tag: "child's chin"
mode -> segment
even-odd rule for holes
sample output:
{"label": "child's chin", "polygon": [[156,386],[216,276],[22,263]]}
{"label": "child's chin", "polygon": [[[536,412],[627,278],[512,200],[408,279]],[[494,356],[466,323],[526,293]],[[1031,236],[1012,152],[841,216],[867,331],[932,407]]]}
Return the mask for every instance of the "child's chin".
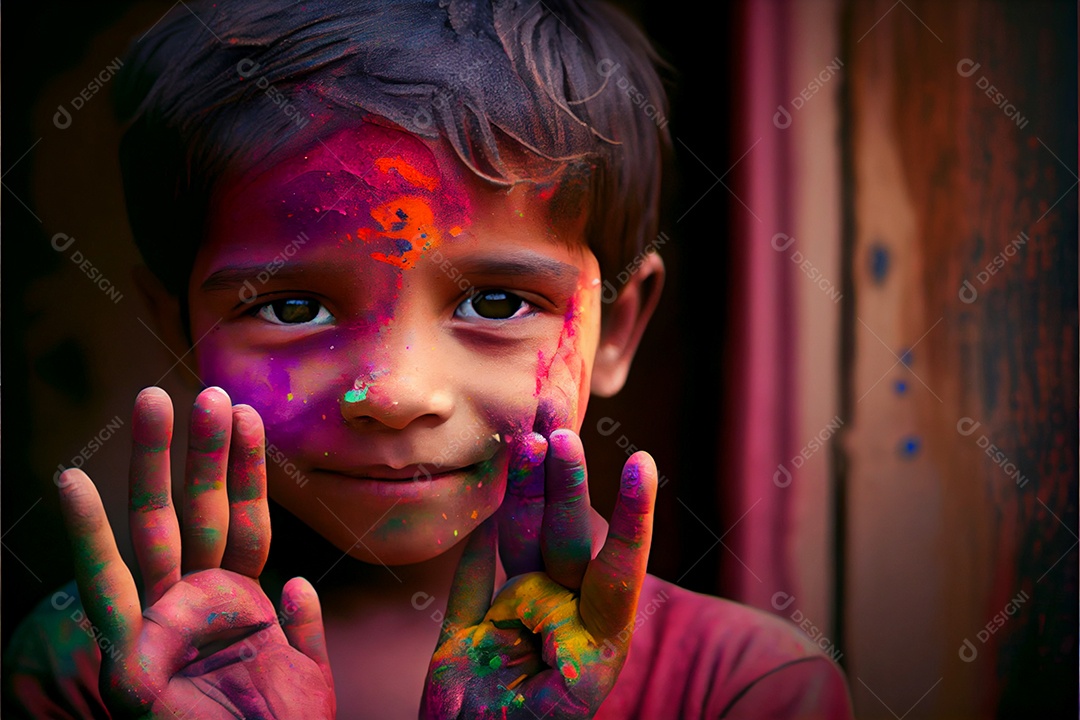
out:
{"label": "child's chin", "polygon": [[466,538],[469,534],[459,532],[459,537],[444,538],[432,536],[394,539],[392,546],[378,541],[369,542],[365,539],[366,548],[362,545],[350,549],[347,543],[341,549],[355,559],[371,564],[393,566],[421,563],[437,557],[451,549],[460,541]]}

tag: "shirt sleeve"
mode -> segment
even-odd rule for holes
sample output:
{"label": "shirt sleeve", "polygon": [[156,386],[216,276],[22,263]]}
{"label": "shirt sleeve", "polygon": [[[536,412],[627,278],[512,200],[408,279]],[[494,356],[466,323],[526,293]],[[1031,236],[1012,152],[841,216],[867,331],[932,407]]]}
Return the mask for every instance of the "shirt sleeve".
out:
{"label": "shirt sleeve", "polygon": [[722,713],[719,717],[734,720],[855,720],[847,685],[842,670],[826,657],[807,657],[787,663],[764,675],[743,690]]}
{"label": "shirt sleeve", "polygon": [[[110,718],[101,699],[97,684],[102,652],[84,629],[82,605],[78,600],[57,610],[47,597],[16,629],[3,657],[3,677],[2,714],[4,718]],[[72,582],[62,590],[69,596],[78,597]]]}

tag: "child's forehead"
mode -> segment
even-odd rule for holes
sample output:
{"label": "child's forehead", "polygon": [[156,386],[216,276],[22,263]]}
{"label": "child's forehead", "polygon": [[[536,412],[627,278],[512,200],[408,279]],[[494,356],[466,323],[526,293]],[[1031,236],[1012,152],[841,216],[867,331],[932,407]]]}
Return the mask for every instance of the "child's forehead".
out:
{"label": "child's forehead", "polygon": [[421,137],[375,117],[333,130],[296,149],[271,153],[240,177],[225,178],[216,195],[216,211],[226,210],[226,215],[268,213],[283,218],[332,208],[337,214],[366,216],[373,205],[403,196],[416,196],[438,216],[454,216],[456,224],[468,223],[471,213],[502,214],[507,211],[518,217],[543,215],[548,224],[563,236],[574,235],[583,240],[584,207],[578,181],[552,178],[540,182],[527,180],[508,186],[492,183],[473,172],[444,140]]}
{"label": "child's forehead", "polygon": [[325,256],[351,257],[358,252],[406,270],[416,266],[419,258],[435,249],[464,251],[481,238],[498,240],[481,244],[489,254],[531,248],[545,253],[552,245],[573,248],[575,257],[585,258],[584,214],[567,211],[557,200],[556,185],[522,181],[507,188],[484,180],[462,163],[447,142],[422,138],[396,127],[366,121],[327,133],[296,151],[280,153],[235,182],[223,182],[209,220],[209,239],[202,251],[218,263],[261,247],[278,252],[283,238],[302,237],[309,256],[317,249]]}
{"label": "child's forehead", "polygon": [[271,153],[240,177],[226,183],[222,193],[225,198],[254,191],[278,189],[287,191],[311,173],[339,173],[352,176],[368,185],[400,185],[423,192],[447,191],[449,184],[460,188],[467,179],[467,170],[437,141],[421,138],[402,129],[387,127],[374,121],[364,121],[337,130],[296,149]]}

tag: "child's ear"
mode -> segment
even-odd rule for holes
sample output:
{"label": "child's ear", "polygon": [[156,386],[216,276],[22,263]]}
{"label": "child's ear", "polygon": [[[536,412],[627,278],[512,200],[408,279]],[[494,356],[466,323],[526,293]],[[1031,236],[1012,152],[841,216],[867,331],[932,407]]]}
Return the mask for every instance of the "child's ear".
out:
{"label": "child's ear", "polygon": [[190,388],[197,391],[203,389],[203,384],[187,365],[194,360],[190,353],[190,345],[183,325],[179,299],[168,291],[157,277],[144,265],[137,265],[133,271],[133,279],[151,315],[153,321],[149,329],[164,343],[176,358],[183,358],[183,362],[177,363],[176,368],[185,384]]}
{"label": "child's ear", "polygon": [[645,328],[659,300],[665,273],[663,262],[655,251],[645,255],[639,267],[626,283],[608,308],[602,324],[601,333],[591,379],[591,393],[603,397],[613,396],[623,387],[633,358]]}

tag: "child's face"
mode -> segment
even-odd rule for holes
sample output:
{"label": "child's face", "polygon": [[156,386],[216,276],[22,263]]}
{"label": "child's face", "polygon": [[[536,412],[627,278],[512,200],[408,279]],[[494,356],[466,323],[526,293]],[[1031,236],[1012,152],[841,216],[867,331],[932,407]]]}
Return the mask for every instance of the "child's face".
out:
{"label": "child's face", "polygon": [[442,145],[378,125],[366,124],[337,134],[226,191],[211,218],[209,233],[198,254],[189,288],[191,322],[198,373],[207,384],[223,386],[235,403],[249,403],[263,416],[267,434],[270,495],[343,550],[365,561],[395,564],[423,561],[446,551],[496,510],[503,498],[512,450],[523,435],[566,427],[580,429],[600,327],[600,286],[597,260],[582,242],[583,217],[556,217],[549,189],[520,185],[509,191],[484,184]]}

